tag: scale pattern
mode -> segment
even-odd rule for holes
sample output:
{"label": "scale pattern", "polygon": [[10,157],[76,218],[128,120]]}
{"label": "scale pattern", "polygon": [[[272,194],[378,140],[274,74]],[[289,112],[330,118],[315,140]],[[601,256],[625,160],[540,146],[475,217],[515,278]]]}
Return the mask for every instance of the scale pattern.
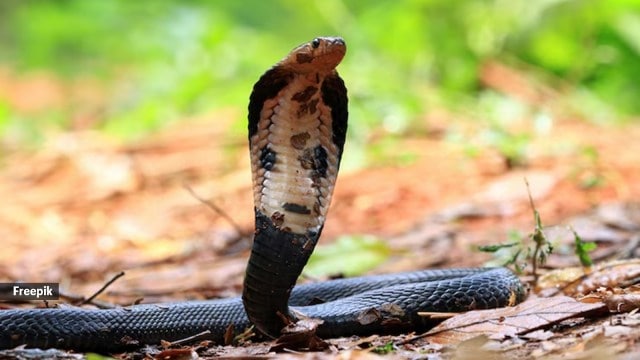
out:
{"label": "scale pattern", "polygon": [[[433,325],[417,315],[417,311],[442,311],[449,312],[491,308],[513,305],[523,300],[525,292],[518,278],[505,268],[472,268],[432,270],[337,280],[299,286],[292,291],[291,302],[294,310],[307,316],[324,320],[316,332],[322,337],[360,335],[379,333],[396,333],[409,330],[418,331]],[[157,344],[162,340],[172,341],[199,334],[206,330],[211,332],[208,338],[222,345],[226,329],[233,324],[236,333],[240,333],[250,325],[240,298],[165,304],[137,305],[125,308],[101,310],[71,309],[0,310],[0,350],[25,344],[29,347],[48,348],[52,347],[105,353],[140,347],[145,344]],[[362,314],[381,314],[364,326],[361,321]],[[396,305],[401,312],[390,314],[388,310],[391,304]],[[306,305],[320,299],[328,301],[317,305]]]}

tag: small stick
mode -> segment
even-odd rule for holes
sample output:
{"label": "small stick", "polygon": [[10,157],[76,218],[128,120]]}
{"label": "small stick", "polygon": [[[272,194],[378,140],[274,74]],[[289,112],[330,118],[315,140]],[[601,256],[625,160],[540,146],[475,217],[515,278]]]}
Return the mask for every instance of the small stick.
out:
{"label": "small stick", "polygon": [[403,340],[403,341],[396,342],[395,341],[394,346],[397,346],[406,345],[418,340],[425,338],[431,335],[429,332],[426,332],[419,335],[416,335],[408,339]]}
{"label": "small stick", "polygon": [[196,194],[194,190],[187,184],[183,184],[183,186],[195,199],[204,204],[208,207],[215,213],[223,217],[235,230],[238,234],[243,236],[247,235],[247,233],[224,211],[213,202],[214,201],[207,200]]}
{"label": "small stick", "polygon": [[91,296],[86,300],[82,302],[82,305],[90,303],[109,286],[119,278],[125,275],[125,271],[121,271],[121,272],[117,274],[97,291]]}
{"label": "small stick", "polygon": [[447,319],[455,316],[461,313],[449,312],[418,312],[417,314],[422,317],[424,317],[430,319]]}
{"label": "small stick", "polygon": [[[60,293],[60,298],[65,300],[72,305],[77,306],[82,305],[85,300],[84,296],[68,293],[61,290]],[[117,307],[115,304],[94,299],[91,304],[101,309],[109,309]]]}
{"label": "small stick", "polygon": [[175,346],[180,345],[197,340],[197,339],[211,334],[211,330],[206,330],[202,332],[189,337],[188,337],[171,342],[168,342],[168,346]]}

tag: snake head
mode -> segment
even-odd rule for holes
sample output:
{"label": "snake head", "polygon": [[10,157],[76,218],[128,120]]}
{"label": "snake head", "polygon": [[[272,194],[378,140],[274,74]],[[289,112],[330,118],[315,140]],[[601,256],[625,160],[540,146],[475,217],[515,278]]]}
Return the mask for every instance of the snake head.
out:
{"label": "snake head", "polygon": [[301,74],[304,73],[313,73],[322,72],[329,73],[333,71],[343,58],[346,52],[346,43],[341,37],[318,37],[297,47],[277,65],[287,68]]}

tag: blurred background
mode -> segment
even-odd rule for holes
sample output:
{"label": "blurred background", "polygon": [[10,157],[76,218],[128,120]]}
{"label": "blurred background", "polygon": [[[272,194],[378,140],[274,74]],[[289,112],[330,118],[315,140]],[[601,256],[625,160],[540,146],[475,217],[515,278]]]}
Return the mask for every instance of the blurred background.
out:
{"label": "blurred background", "polygon": [[[633,0],[586,1],[544,0],[534,2],[522,0],[461,1],[427,0],[383,1],[334,0],[304,2],[292,0],[262,1],[160,1],[4,0],[0,5],[0,145],[4,152],[38,145],[51,133],[69,130],[95,129],[122,140],[137,139],[168,124],[219,109],[234,109],[237,134],[244,132],[245,110],[249,91],[259,75],[299,44],[319,35],[338,35],[345,38],[350,51],[339,69],[349,88],[351,109],[351,144],[364,144],[374,131],[391,137],[412,131],[424,131],[441,117],[461,117],[485,124],[494,142],[505,141],[499,130],[510,122],[527,118],[537,125],[533,130],[551,126],[558,117],[579,117],[591,122],[614,123],[628,121],[640,114],[640,81],[640,3]],[[364,165],[367,157],[355,146],[348,166]],[[512,142],[525,141],[513,134]]]}
{"label": "blurred background", "polygon": [[[544,221],[556,222],[608,199],[626,200],[640,197],[639,152],[640,80],[640,2],[636,0],[468,0],[314,0],[174,1],[80,0],[0,0],[0,198],[0,233],[4,249],[0,256],[0,278],[101,284],[106,273],[129,268],[124,287],[158,287],[235,286],[238,291],[253,225],[252,204],[246,140],[246,109],[251,88],[258,77],[296,46],[317,36],[342,36],[348,44],[347,55],[338,69],[348,86],[350,123],[342,172],[322,242],[349,236],[324,256],[344,264],[367,263],[355,271],[324,265],[324,270],[356,275],[401,254],[405,263],[382,271],[441,265],[477,265],[483,259],[466,257],[471,245],[527,236],[533,222],[523,179],[525,171]],[[418,238],[393,238],[423,225],[426,216],[453,207],[441,214],[448,220],[472,219],[482,234],[462,236],[447,223],[428,223]],[[184,188],[185,184],[224,211],[211,211]],[[427,239],[447,239],[446,246],[433,249]],[[361,254],[356,261],[335,254]]]}

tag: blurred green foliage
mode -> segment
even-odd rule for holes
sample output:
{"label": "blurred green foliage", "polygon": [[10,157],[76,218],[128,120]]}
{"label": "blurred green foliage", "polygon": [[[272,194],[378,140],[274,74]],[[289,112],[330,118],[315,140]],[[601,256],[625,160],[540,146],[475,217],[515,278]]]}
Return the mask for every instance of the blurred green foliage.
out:
{"label": "blurred green foliage", "polygon": [[[345,38],[350,49],[339,71],[347,83],[350,97],[352,155],[353,159],[363,159],[357,145],[365,143],[370,130],[378,127],[391,134],[403,134],[433,107],[459,109],[495,124],[495,109],[514,101],[500,94],[488,110],[482,100],[489,91],[479,84],[478,73],[483,62],[494,59],[512,65],[523,64],[537,76],[561,79],[568,106],[594,121],[609,121],[640,113],[640,80],[640,2],[635,0],[475,0],[463,1],[435,0],[270,0],[189,0],[97,0],[4,0],[0,2],[0,65],[18,72],[46,70],[70,80],[91,76],[110,90],[103,114],[94,126],[127,139],[138,136],[189,114],[200,114],[219,107],[245,108],[253,82],[267,69],[297,45],[319,35],[339,35]],[[45,129],[73,127],[69,119],[72,107],[25,114],[13,108],[0,96],[0,142],[10,136],[36,137],[45,120]],[[237,135],[244,132],[244,118],[238,118]]]}
{"label": "blurred green foliage", "polygon": [[334,243],[326,245],[318,245],[313,253],[304,269],[303,274],[312,277],[323,277],[339,275],[343,275],[349,277],[361,275],[385,262],[390,257],[392,252],[387,243],[383,240],[372,236],[362,235],[339,236]]}

